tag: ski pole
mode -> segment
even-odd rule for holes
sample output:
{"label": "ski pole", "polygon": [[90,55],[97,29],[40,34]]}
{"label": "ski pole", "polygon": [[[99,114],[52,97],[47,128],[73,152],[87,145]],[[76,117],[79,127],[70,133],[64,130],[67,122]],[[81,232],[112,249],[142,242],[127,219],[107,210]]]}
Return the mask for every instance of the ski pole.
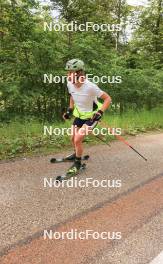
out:
{"label": "ski pole", "polygon": [[100,137],[99,135],[95,135],[95,137],[99,139],[99,140],[103,142],[110,147],[111,147],[110,144]]}
{"label": "ski pole", "polygon": [[[119,140],[125,144],[129,147],[136,153],[146,161],[148,160],[140,153],[132,146],[121,136],[119,135],[115,135],[118,140]],[[102,120],[101,124],[105,127],[111,129],[112,132],[112,128],[109,128]]]}

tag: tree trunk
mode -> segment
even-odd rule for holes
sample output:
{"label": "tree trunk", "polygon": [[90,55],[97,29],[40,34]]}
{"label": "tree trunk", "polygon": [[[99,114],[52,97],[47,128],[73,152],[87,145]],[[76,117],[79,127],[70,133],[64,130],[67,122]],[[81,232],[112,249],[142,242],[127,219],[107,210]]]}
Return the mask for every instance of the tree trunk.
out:
{"label": "tree trunk", "polygon": [[158,7],[157,11],[158,11],[156,23],[155,36],[156,40],[155,38],[155,49],[157,53],[159,50],[159,35],[161,20],[162,13],[161,12],[162,4],[162,0],[158,0]]}
{"label": "tree trunk", "polygon": [[[118,0],[118,8],[117,12],[118,10],[117,17],[117,23],[120,24],[121,22],[121,7],[122,3],[121,0]],[[119,41],[120,33],[121,32],[117,31],[116,38],[116,49],[118,52],[119,48]]]}

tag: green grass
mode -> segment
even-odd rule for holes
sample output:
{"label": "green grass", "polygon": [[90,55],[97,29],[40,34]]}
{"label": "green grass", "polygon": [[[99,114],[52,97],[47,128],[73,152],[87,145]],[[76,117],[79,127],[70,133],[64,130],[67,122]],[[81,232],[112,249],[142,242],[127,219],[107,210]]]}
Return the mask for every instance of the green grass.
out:
{"label": "green grass", "polygon": [[[0,159],[9,159],[14,158],[18,156],[40,155],[57,152],[71,146],[69,136],[51,136],[43,134],[43,125],[37,121],[16,121],[9,124],[1,124],[0,129]],[[131,111],[124,114],[122,116],[108,113],[103,119],[105,123],[107,123],[109,127],[118,127],[122,128],[123,134],[128,135],[135,135],[139,133],[155,130],[162,129],[163,127],[163,108],[157,108],[150,111],[142,110],[144,111],[136,112]],[[71,122],[61,123],[54,122],[53,124],[44,124],[49,127],[51,125],[53,128],[58,127],[62,128],[66,127],[70,127]],[[100,141],[92,136],[86,138],[86,144],[96,144]],[[115,139],[112,135],[109,140]]]}
{"label": "green grass", "polygon": [[135,135],[140,132],[146,132],[151,130],[155,130],[162,129],[163,127],[163,108],[156,108],[150,111],[145,110],[138,112],[130,111],[122,115],[123,116],[117,115],[107,116],[103,119],[108,122],[111,127],[120,127],[124,130],[124,134]]}

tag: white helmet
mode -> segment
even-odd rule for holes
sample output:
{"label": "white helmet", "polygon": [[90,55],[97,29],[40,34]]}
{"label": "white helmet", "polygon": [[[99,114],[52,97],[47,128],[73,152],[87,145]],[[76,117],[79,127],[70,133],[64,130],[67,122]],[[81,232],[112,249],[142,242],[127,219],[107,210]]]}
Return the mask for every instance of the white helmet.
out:
{"label": "white helmet", "polygon": [[82,60],[78,59],[71,59],[73,60],[69,60],[66,64],[66,68],[65,69],[70,71],[74,71],[85,70],[84,62]]}

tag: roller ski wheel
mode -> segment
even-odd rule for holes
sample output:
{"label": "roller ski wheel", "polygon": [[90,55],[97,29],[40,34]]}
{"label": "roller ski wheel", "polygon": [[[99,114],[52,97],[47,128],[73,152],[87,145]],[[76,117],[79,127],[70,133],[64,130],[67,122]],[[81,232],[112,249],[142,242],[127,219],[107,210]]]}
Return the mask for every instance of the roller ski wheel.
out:
{"label": "roller ski wheel", "polygon": [[66,174],[59,176],[56,177],[56,181],[58,182],[62,182],[62,181],[70,179],[71,177],[75,177],[76,176],[84,170],[86,169],[86,164],[84,163],[82,164],[81,165],[79,169],[74,165],[71,167],[70,168],[67,172]]}
{"label": "roller ski wheel", "polygon": [[[52,163],[56,163],[69,162],[73,162],[75,159],[75,154],[71,154],[73,155],[70,155],[64,158],[53,158],[49,161]],[[89,159],[89,155],[84,155],[81,160],[85,161]]]}

